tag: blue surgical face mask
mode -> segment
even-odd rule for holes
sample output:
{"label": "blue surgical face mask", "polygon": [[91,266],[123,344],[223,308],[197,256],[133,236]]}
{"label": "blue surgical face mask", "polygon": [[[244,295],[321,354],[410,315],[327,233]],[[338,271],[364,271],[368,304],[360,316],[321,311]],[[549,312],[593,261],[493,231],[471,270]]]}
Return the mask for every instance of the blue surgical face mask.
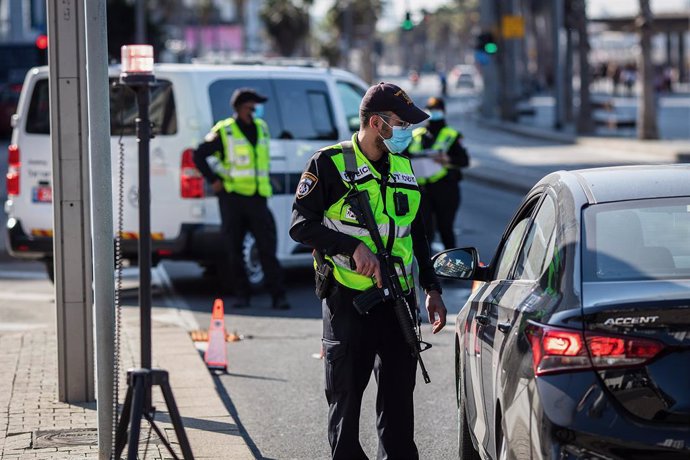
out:
{"label": "blue surgical face mask", "polygon": [[435,110],[433,109],[428,112],[430,116],[430,121],[439,121],[444,119],[445,117],[444,111],[440,110]]}
{"label": "blue surgical face mask", "polygon": [[254,109],[254,113],[253,114],[254,118],[263,118],[264,116],[265,111],[264,106],[263,104],[256,104]]}
{"label": "blue surgical face mask", "polygon": [[412,140],[412,131],[410,128],[404,129],[400,126],[392,126],[384,121],[385,124],[392,128],[392,137],[387,139],[382,137],[385,147],[392,153],[399,153],[403,151],[408,147]]}

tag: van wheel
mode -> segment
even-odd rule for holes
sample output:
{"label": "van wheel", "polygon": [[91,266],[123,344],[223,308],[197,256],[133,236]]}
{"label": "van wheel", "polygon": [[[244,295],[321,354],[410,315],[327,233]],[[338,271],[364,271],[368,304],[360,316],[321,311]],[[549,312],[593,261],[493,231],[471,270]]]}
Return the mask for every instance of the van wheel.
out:
{"label": "van wheel", "polygon": [[244,240],[243,251],[245,269],[250,284],[252,288],[258,288],[264,283],[264,272],[259,258],[259,254],[255,238],[251,233],[247,233]]}
{"label": "van wheel", "polygon": [[47,276],[53,285],[55,282],[54,264],[54,260],[51,258],[44,260],[44,264]]}

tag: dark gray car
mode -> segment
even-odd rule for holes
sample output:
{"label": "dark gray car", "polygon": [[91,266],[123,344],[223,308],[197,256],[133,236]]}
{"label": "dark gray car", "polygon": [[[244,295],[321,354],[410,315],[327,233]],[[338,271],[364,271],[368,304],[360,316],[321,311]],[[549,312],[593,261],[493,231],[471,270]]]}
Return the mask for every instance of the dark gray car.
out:
{"label": "dark gray car", "polygon": [[578,459],[690,459],[690,165],[605,168],[553,173],[545,177],[528,193],[504,233],[493,260],[487,267],[480,266],[477,252],[472,248],[446,251],[435,257],[436,272],[447,278],[482,280],[460,312],[456,324],[456,367],[461,458]]}

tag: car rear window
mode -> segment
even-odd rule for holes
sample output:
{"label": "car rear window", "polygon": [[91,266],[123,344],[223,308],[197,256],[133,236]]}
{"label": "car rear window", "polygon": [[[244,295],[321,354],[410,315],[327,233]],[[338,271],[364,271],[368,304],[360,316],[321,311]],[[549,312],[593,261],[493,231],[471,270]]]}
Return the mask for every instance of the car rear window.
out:
{"label": "car rear window", "polygon": [[268,97],[265,107],[264,119],[268,125],[271,137],[275,139],[324,140],[338,140],[338,135],[328,90],[325,82],[320,80],[280,79],[279,78],[258,79],[224,79],[213,82],[209,87],[209,95],[214,123],[232,116],[233,110],[230,105],[231,94],[238,88],[248,87]]}
{"label": "car rear window", "polygon": [[597,205],[587,208],[584,213],[584,274],[585,281],[676,279],[690,277],[690,197],[632,201]]}
{"label": "car rear window", "polygon": [[[115,79],[110,80],[110,111],[111,135],[133,136],[136,134],[135,121],[138,112],[134,93],[128,88],[120,86],[113,86]],[[171,135],[177,133],[177,121],[175,104],[171,82],[159,79],[158,85],[152,88],[149,115],[152,122],[154,135]],[[49,88],[48,79],[41,79],[36,82],[31,96],[26,125],[26,132],[34,134],[49,134],[50,109],[49,104]]]}

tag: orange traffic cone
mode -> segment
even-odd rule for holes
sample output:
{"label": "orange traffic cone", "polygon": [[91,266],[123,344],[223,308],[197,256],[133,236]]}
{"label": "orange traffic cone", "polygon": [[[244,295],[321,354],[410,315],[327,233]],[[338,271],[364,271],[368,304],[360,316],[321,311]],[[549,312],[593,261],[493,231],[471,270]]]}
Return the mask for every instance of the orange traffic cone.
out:
{"label": "orange traffic cone", "polygon": [[212,317],[210,323],[208,334],[208,346],[204,356],[205,363],[209,369],[221,369],[227,372],[227,356],[225,340],[226,334],[224,324],[224,305],[222,299],[216,299],[213,306]]}

